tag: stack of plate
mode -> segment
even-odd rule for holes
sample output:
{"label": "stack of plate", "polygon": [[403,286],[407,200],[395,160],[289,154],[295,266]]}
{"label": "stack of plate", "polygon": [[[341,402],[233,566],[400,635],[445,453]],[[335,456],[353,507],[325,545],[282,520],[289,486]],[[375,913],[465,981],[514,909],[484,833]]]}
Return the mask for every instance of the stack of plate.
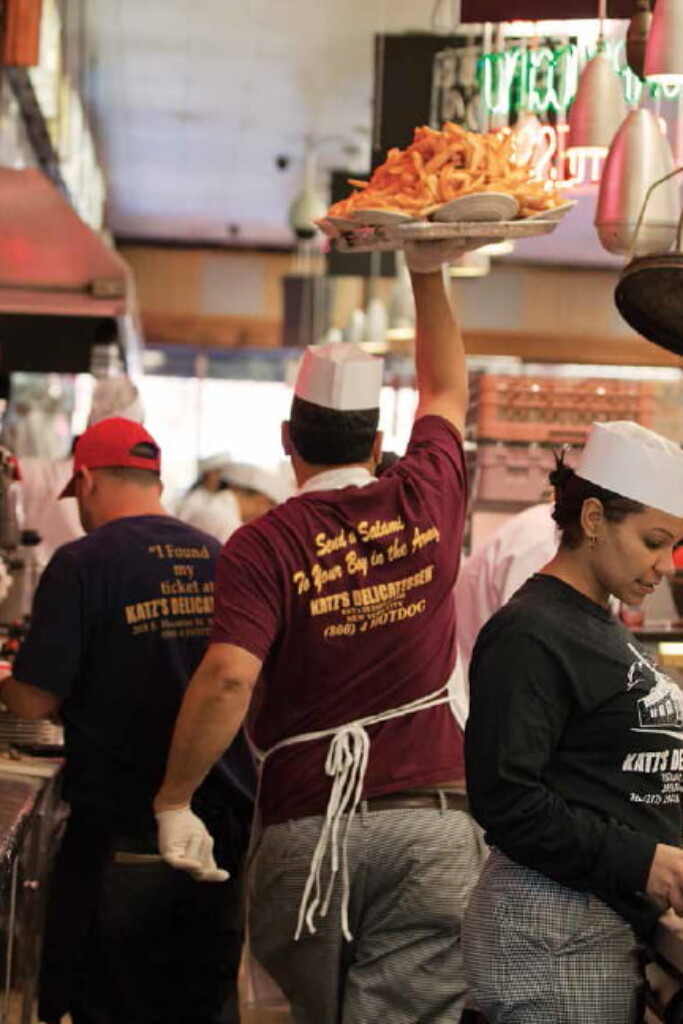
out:
{"label": "stack of plate", "polygon": [[318,226],[341,251],[363,251],[400,248],[405,241],[475,237],[480,245],[509,238],[524,238],[552,232],[567,212],[577,204],[573,201],[524,217],[518,217],[520,206],[517,199],[505,193],[486,192],[469,194],[431,209],[427,216],[415,217],[398,210],[384,209],[362,209],[347,217],[325,217],[317,221]]}

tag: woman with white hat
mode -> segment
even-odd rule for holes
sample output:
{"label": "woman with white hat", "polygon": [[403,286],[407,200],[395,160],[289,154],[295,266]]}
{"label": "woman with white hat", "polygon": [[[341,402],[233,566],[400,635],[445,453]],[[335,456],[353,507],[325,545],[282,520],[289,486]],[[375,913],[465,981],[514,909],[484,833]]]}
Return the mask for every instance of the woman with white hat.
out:
{"label": "woman with white hat", "polygon": [[640,983],[636,953],[639,941],[650,940],[668,908],[683,915],[683,862],[680,797],[683,774],[683,694],[609,611],[610,595],[636,605],[673,571],[672,551],[683,535],[683,451],[676,445],[632,423],[594,424],[575,473],[560,461],[550,478],[556,493],[554,517],[562,533],[558,554],[485,625],[475,646],[470,671],[471,707],[466,736],[467,779],[471,810],[493,848],[466,912],[465,949],[468,978],[476,1003],[491,1024],[625,1024],[636,1020]]}

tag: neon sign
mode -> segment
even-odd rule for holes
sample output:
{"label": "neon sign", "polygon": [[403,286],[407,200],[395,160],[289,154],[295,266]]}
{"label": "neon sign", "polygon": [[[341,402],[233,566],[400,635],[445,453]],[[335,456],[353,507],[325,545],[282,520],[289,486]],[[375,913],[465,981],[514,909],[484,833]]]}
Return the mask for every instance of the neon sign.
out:
{"label": "neon sign", "polygon": [[[576,96],[582,62],[594,56],[596,51],[570,43],[554,49],[548,46],[516,46],[508,50],[484,54],[479,63],[479,80],[483,104],[490,114],[508,118],[511,112],[518,111],[517,124],[510,130],[514,139],[517,162],[534,166],[537,178],[553,180],[568,187],[599,182],[604,157],[573,151],[566,153],[568,126],[564,121],[564,114]],[[638,104],[644,88],[653,96],[665,100],[676,100],[681,92],[681,86],[642,82],[627,65],[625,40],[614,43],[605,42],[605,48],[622,83],[625,99],[629,105]],[[550,113],[559,115],[555,124],[542,123],[540,118]]]}
{"label": "neon sign", "polygon": [[596,184],[600,179],[604,159],[596,155],[588,155],[582,152],[566,152],[567,138],[569,127],[566,123],[551,125],[541,123],[535,115],[522,115],[514,128],[510,130],[514,140],[514,151],[516,161],[521,164],[532,164],[536,177],[543,180],[552,180],[567,187],[577,186],[581,184]]}
{"label": "neon sign", "polygon": [[[514,107],[534,113],[546,113],[549,109],[563,110],[570,104],[576,94],[578,83],[578,48],[571,44],[556,51],[546,47],[535,49],[516,47],[510,50],[486,54],[481,58],[481,85],[484,103],[489,112],[500,114],[507,113]],[[516,102],[512,102],[513,92],[516,88],[517,92]]]}
{"label": "neon sign", "polygon": [[[480,61],[480,85],[484,104],[489,112],[495,114],[506,114],[515,109],[540,114],[549,111],[565,111],[571,104],[577,93],[580,65],[596,53],[571,43],[556,49],[544,46],[534,47],[517,46],[508,50],[484,54]],[[625,98],[629,104],[637,104],[645,87],[654,98],[673,100],[679,96],[681,89],[680,85],[663,85],[659,83],[643,83],[627,65],[625,41],[614,43],[606,42],[605,47],[623,84]]]}

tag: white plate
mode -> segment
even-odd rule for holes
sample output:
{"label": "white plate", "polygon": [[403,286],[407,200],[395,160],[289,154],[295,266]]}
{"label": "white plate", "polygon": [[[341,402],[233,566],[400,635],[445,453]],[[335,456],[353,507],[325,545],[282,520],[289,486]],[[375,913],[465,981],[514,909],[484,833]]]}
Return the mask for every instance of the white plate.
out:
{"label": "white plate", "polygon": [[559,220],[576,205],[576,201],[567,201],[561,205],[535,213],[521,219],[524,220]]}
{"label": "white plate", "polygon": [[513,220],[519,211],[519,202],[513,197],[505,193],[484,192],[470,194],[453,200],[441,206],[431,214],[431,220],[441,222],[449,222],[464,221],[468,222],[493,221],[506,221]]}
{"label": "white plate", "polygon": [[397,225],[415,220],[416,219],[412,216],[399,211],[388,209],[368,209],[355,210],[354,216],[357,224],[369,226],[380,226]]}

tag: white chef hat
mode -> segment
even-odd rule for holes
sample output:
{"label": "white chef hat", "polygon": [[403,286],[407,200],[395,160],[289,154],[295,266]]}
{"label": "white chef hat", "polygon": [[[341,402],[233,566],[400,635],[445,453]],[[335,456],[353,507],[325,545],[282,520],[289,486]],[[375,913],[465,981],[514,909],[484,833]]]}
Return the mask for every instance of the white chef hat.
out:
{"label": "white chef hat", "polygon": [[334,342],[323,345],[309,346],[304,353],[297,377],[294,390],[298,398],[325,408],[343,412],[378,408],[383,372],[383,361],[367,353],[357,346],[346,342]]}
{"label": "white chef hat", "polygon": [[615,421],[606,423],[593,423],[576,469],[578,476],[627,498],[676,516],[683,517],[683,451],[679,445],[641,426],[629,421]]}
{"label": "white chef hat", "polygon": [[198,460],[198,470],[200,477],[211,471],[217,470],[221,470],[231,462],[231,454],[226,451],[221,451]]}
{"label": "white chef hat", "polygon": [[292,490],[284,479],[278,474],[258,466],[246,463],[230,462],[223,468],[221,479],[229,485],[259,492],[277,504],[287,499],[292,494]]}

